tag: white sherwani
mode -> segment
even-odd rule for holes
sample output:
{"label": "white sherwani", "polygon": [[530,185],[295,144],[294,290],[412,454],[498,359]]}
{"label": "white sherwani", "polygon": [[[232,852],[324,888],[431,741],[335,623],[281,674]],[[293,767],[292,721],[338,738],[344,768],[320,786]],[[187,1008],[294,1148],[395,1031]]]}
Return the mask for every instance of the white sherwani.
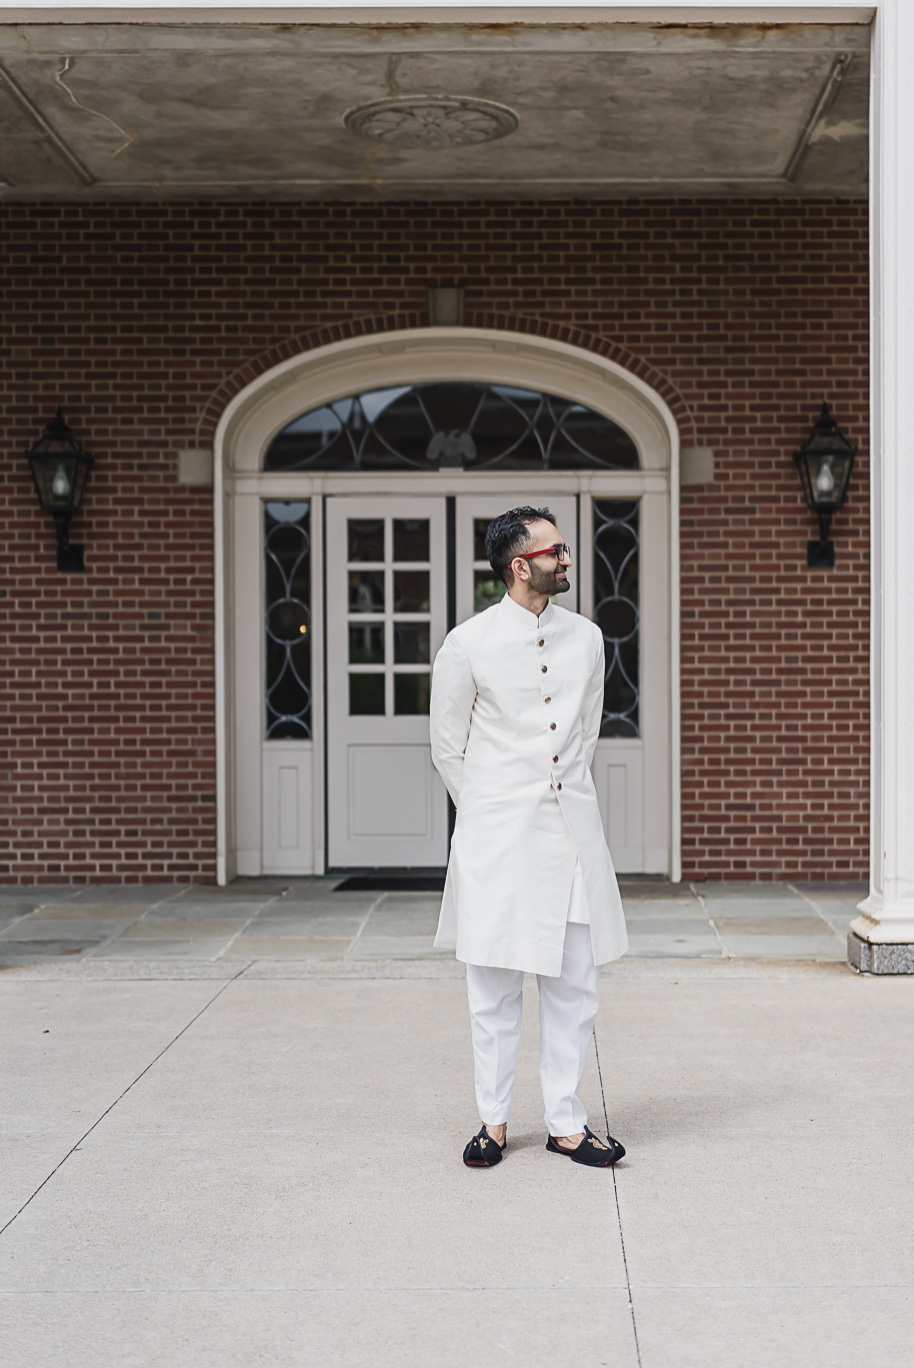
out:
{"label": "white sherwani", "polygon": [[457,817],[435,946],[455,948],[459,961],[557,977],[561,971],[570,893],[576,864],[579,860],[596,965],[621,957],[628,945],[622,905],[590,770],[598,738],[603,696],[604,650],[600,630],[583,616],[548,603],[539,618],[507,597],[449,633],[434,663],[430,713],[432,758],[456,805]]}

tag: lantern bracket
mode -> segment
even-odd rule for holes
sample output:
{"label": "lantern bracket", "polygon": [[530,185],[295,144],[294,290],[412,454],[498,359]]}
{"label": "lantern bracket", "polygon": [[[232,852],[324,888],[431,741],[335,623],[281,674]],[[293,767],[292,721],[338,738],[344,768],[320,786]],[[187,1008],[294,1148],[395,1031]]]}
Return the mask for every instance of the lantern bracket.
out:
{"label": "lantern bracket", "polygon": [[71,544],[69,540],[69,528],[70,516],[65,514],[56,514],[54,518],[57,536],[57,568],[59,572],[85,572],[84,555],[84,545]]}

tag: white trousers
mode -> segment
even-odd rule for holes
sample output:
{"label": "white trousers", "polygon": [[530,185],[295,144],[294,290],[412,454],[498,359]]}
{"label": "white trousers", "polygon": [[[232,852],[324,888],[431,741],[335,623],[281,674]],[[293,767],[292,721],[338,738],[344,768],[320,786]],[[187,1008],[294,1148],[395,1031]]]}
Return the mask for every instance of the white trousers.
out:
{"label": "white trousers", "polygon": [[[538,975],[540,1034],[540,1075],[548,1134],[559,1137],[582,1132],[588,1116],[578,1096],[599,1001],[599,967],[594,964],[589,925],[568,922],[560,977]],[[514,1082],[521,1027],[523,971],[467,964],[467,981],[475,1066],[476,1095],[480,1121],[495,1125],[507,1123]]]}

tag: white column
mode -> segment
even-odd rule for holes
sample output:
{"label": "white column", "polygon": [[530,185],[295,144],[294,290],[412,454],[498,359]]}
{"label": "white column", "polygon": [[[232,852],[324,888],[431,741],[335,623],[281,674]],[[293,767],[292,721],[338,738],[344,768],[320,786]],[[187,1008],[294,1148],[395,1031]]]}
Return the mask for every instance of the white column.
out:
{"label": "white column", "polygon": [[860,968],[878,972],[914,972],[914,408],[911,391],[914,363],[914,145],[910,132],[914,126],[914,7],[909,0],[882,0],[874,31],[872,126],[872,387],[871,564],[871,890],[850,930],[849,959]]}

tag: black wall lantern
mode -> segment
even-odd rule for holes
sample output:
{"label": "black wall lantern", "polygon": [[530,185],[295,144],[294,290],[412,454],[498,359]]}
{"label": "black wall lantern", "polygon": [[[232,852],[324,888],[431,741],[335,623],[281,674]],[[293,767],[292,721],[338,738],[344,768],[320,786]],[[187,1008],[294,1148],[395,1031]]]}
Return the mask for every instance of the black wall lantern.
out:
{"label": "black wall lantern", "polygon": [[55,417],[48,425],[42,438],[26,453],[42,508],[53,516],[57,531],[57,569],[63,572],[84,571],[83,547],[69,544],[69,522],[79,510],[93,459],[72,435],[59,407]]}
{"label": "black wall lantern", "polygon": [[844,505],[850,475],[857,447],[850,443],[831,415],[827,403],[823,403],[820,416],[808,439],[794,456],[808,507],[818,515],[820,532],[819,541],[807,541],[807,566],[814,568],[834,568],[834,544],[828,537],[831,516]]}

